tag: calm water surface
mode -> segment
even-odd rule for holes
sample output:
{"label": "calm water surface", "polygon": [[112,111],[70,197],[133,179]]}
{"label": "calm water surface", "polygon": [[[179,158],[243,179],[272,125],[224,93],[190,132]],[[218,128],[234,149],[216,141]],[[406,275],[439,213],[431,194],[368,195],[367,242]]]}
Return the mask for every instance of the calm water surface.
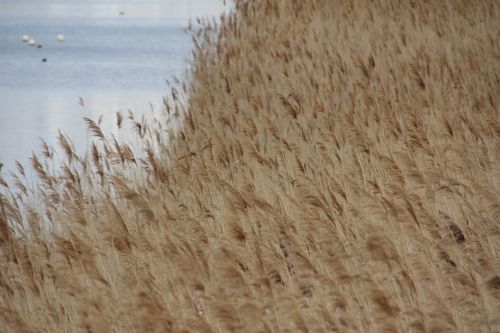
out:
{"label": "calm water surface", "polygon": [[[56,136],[59,129],[69,135],[80,153],[87,145],[87,132],[82,120],[84,116],[97,119],[100,115],[104,116],[103,127],[109,133],[113,127],[114,114],[119,111],[132,110],[136,115],[152,109],[160,110],[162,97],[167,94],[165,80],[173,76],[182,77],[186,70],[191,49],[191,39],[184,31],[190,19],[202,16],[208,17],[220,15],[225,8],[220,0],[197,0],[89,1],[84,4],[80,1],[65,0],[13,1],[0,0],[0,160],[4,165],[3,171],[13,170],[15,160],[26,163],[31,152],[40,150],[40,137],[54,146],[56,142]],[[41,48],[31,47],[21,41],[23,33],[32,37]],[[65,34],[64,44],[57,41],[57,34]]]}

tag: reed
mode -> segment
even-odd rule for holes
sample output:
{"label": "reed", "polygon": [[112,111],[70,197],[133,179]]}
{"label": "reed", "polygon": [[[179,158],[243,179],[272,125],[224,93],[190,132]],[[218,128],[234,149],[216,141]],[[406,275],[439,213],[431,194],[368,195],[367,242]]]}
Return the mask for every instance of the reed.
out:
{"label": "reed", "polygon": [[[239,332],[500,332],[500,114],[499,83],[500,5],[498,1],[366,1],[316,0],[236,0],[234,11],[215,20],[198,21],[204,28],[190,31],[194,41],[191,79],[165,97],[163,118],[151,121],[117,113],[117,126],[137,134],[134,146],[103,134],[97,121],[85,119],[93,138],[88,155],[78,157],[68,137],[59,134],[60,150],[42,144],[43,155],[30,159],[38,180],[32,181],[21,164],[13,175],[14,187],[0,177],[0,332]],[[57,153],[63,162],[54,163]]]}

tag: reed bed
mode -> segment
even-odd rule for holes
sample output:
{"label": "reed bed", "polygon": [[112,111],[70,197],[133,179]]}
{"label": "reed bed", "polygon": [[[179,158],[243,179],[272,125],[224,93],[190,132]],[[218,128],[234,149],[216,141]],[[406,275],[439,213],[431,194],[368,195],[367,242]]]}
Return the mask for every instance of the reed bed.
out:
{"label": "reed bed", "polygon": [[102,133],[97,122],[85,119],[95,139],[87,156],[77,156],[69,140],[61,133],[59,140],[64,161],[53,163],[55,149],[44,144],[43,153],[30,159],[39,184],[34,187],[22,164],[11,177],[14,185],[8,188],[5,179],[0,200],[0,332],[500,332],[500,24],[499,1],[447,1],[237,0],[232,13],[222,16],[219,21],[204,21],[202,30],[193,31],[193,64],[190,80],[165,98],[165,115],[180,126],[175,132],[166,121],[145,122],[128,115],[117,115],[117,124],[130,123],[144,149],[138,155],[130,146]]}

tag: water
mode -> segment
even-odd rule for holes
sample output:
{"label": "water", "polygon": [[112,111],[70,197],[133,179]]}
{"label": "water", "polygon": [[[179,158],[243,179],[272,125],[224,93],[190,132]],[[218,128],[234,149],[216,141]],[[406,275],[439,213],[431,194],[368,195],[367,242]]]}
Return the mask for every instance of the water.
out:
{"label": "water", "polygon": [[[43,138],[52,145],[56,144],[56,136],[59,129],[68,134],[80,153],[85,149],[88,135],[82,120],[84,116],[96,119],[103,114],[105,128],[111,129],[115,112],[131,110],[139,114],[152,108],[157,110],[161,108],[162,96],[167,94],[166,79],[173,76],[182,77],[187,68],[191,49],[191,39],[184,31],[190,18],[219,15],[225,9],[221,0],[167,0],[89,1],[84,4],[77,0],[0,1],[0,160],[4,165],[4,170],[13,170],[15,160],[26,163],[31,152],[40,150],[39,138]],[[31,47],[21,41],[23,33],[33,37],[41,48]],[[65,34],[64,44],[57,41],[57,34]]]}

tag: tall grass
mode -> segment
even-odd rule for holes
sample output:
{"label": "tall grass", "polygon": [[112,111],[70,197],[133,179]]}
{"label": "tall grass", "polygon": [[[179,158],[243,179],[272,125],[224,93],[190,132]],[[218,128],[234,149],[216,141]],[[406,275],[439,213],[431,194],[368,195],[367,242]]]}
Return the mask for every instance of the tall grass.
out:
{"label": "tall grass", "polygon": [[214,21],[203,21],[205,28],[194,33],[194,64],[189,83],[165,99],[165,113],[184,126],[168,134],[168,124],[160,121],[149,123],[119,114],[118,127],[128,120],[145,148],[139,156],[127,145],[104,135],[95,121],[85,119],[95,142],[86,156],[77,156],[68,138],[61,134],[58,140],[66,159],[52,168],[53,148],[45,146],[43,156],[32,156],[32,167],[40,182],[34,189],[22,165],[12,179],[16,188],[4,189],[0,199],[0,332],[236,332],[499,332],[500,326],[500,24],[499,1],[425,1],[257,0],[236,2],[234,12]]}

